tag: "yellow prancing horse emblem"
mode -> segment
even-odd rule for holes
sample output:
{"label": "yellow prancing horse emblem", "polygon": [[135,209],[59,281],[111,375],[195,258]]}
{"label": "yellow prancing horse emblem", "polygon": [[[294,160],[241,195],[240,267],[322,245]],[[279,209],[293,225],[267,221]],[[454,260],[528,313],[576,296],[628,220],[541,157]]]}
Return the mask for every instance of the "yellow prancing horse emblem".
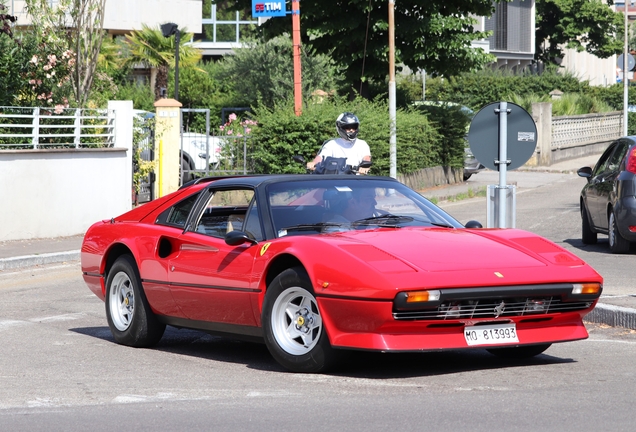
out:
{"label": "yellow prancing horse emblem", "polygon": [[266,252],[269,247],[271,243],[268,242],[263,245],[260,250],[260,256],[263,256],[265,252]]}

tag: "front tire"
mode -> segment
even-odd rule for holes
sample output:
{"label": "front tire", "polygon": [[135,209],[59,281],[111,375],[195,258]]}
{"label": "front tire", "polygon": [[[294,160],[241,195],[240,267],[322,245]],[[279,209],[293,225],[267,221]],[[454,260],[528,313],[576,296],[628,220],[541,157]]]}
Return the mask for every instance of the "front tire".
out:
{"label": "front tire", "polygon": [[622,237],[617,227],[615,215],[613,211],[611,211],[609,217],[608,228],[608,236],[610,251],[615,254],[620,254],[627,253],[630,248],[630,242]]}
{"label": "front tire", "polygon": [[307,373],[324,372],[336,364],[338,355],[330,344],[310,281],[304,269],[296,267],[284,271],[276,277],[268,287],[263,304],[262,317],[262,322],[266,346],[277,362],[290,371]]}
{"label": "front tire", "polygon": [[498,357],[508,359],[514,360],[523,359],[534,357],[542,353],[549,348],[552,344],[542,344],[538,345],[525,346],[511,347],[507,347],[487,349],[488,352]]}
{"label": "front tire", "polygon": [[134,258],[129,255],[123,255],[116,260],[109,272],[106,284],[106,297],[105,305],[108,324],[115,341],[120,344],[135,347],[149,347],[154,345],[162,338],[166,325],[159,322],[150,307],[141,286],[141,281]]}
{"label": "front tire", "polygon": [[587,211],[583,203],[581,203],[582,232],[582,240],[583,244],[596,244],[598,240],[598,236],[596,232],[593,232],[590,225]]}

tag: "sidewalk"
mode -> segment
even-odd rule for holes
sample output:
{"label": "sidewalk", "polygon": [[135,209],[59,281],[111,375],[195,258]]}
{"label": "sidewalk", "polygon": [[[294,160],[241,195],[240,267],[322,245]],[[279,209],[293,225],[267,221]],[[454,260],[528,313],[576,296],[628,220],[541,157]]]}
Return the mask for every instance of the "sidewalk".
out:
{"label": "sidewalk", "polygon": [[[0,242],[0,272],[53,263],[76,262],[80,260],[80,251],[83,235],[78,236]],[[586,321],[600,323],[632,329],[636,329],[636,294],[607,297],[602,297],[594,311],[586,316]],[[593,166],[600,155],[593,155],[554,164],[549,167],[522,167],[509,173],[509,179],[508,184],[515,180],[532,187],[539,187],[554,181],[554,176],[541,176],[536,173],[548,173],[568,175],[576,175],[576,171],[582,166]],[[498,172],[487,170],[474,175],[467,181],[460,184],[441,186],[420,191],[425,197],[431,199],[435,198],[441,206],[451,198],[463,194],[467,194],[470,190],[477,191],[490,184],[498,184]]]}

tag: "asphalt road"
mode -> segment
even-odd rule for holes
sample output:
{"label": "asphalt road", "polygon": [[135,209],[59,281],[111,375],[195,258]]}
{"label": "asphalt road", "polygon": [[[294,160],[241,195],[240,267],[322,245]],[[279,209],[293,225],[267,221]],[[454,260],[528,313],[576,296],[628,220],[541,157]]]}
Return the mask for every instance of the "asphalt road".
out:
{"label": "asphalt road", "polygon": [[546,431],[579,430],[631,430],[633,423],[636,331],[590,325],[591,339],[552,346],[545,354],[524,362],[508,363],[481,350],[410,354],[354,353],[342,370],[330,375],[292,374],[282,370],[262,345],[239,342],[191,331],[170,329],[159,345],[152,349],[133,349],[115,344],[107,327],[102,303],[88,291],[79,275],[78,264],[37,268],[0,275],[0,408],[0,430],[15,431],[198,430],[245,431],[402,430]]}
{"label": "asphalt road", "polygon": [[[589,340],[554,345],[541,356],[521,362],[509,363],[480,350],[403,354],[354,353],[340,371],[326,375],[293,374],[283,371],[262,345],[246,343],[190,331],[170,328],[158,346],[152,349],[136,349],[115,345],[106,324],[104,304],[87,289],[81,278],[79,264],[49,265],[0,274],[0,431],[168,430],[263,431],[385,430],[564,431],[632,430],[636,371],[632,365],[636,350],[636,331],[589,324]],[[581,185],[578,177],[565,178],[551,186],[521,187],[517,199],[517,225],[544,235],[583,257],[606,277],[606,290],[629,290],[629,279],[634,280],[633,254],[617,258],[601,244],[589,248],[580,244],[578,210],[572,202]],[[461,221],[486,218],[485,198],[443,205]]]}

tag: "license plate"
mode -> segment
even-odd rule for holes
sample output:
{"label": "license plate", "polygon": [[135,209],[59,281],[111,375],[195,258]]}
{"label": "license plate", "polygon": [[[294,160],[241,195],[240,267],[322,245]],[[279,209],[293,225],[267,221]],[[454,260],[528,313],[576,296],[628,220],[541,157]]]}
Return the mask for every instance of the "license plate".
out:
{"label": "license plate", "polygon": [[469,346],[501,344],[519,343],[515,324],[498,324],[496,325],[470,326],[464,328],[464,334],[466,342]]}

